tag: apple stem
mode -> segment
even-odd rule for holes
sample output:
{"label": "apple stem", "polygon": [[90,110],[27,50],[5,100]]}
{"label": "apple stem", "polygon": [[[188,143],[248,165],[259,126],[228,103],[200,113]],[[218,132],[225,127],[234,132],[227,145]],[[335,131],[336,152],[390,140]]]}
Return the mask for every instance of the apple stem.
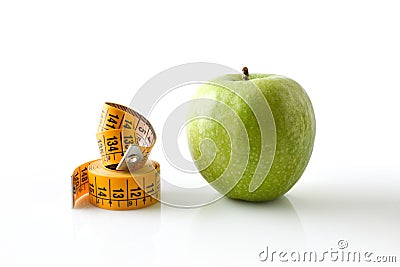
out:
{"label": "apple stem", "polygon": [[249,80],[249,74],[248,69],[247,67],[243,67],[242,72],[242,76],[243,80]]}

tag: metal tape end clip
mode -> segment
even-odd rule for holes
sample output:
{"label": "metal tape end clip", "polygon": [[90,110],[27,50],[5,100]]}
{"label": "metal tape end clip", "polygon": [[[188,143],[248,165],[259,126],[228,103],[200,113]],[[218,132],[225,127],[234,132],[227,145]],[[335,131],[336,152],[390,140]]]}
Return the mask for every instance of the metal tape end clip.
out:
{"label": "metal tape end clip", "polygon": [[144,157],[139,147],[139,146],[134,145],[130,145],[125,153],[123,157],[115,169],[120,171],[123,170],[134,169],[138,166],[141,166],[143,161],[144,161]]}

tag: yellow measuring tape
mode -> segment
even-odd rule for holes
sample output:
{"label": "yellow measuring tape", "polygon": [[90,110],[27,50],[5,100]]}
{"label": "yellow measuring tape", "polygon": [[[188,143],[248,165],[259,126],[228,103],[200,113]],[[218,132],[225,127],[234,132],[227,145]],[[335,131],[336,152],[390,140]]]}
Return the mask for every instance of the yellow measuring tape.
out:
{"label": "yellow measuring tape", "polygon": [[101,208],[113,210],[127,210],[140,208],[152,205],[160,199],[160,165],[156,161],[150,160],[148,158],[156,140],[156,134],[150,122],[142,115],[127,107],[118,104],[106,102],[103,107],[99,124],[96,136],[98,145],[100,152],[101,159],[88,162],[81,165],[75,169],[72,175],[73,207],[79,206],[79,202],[88,197],[89,202],[94,205]]}

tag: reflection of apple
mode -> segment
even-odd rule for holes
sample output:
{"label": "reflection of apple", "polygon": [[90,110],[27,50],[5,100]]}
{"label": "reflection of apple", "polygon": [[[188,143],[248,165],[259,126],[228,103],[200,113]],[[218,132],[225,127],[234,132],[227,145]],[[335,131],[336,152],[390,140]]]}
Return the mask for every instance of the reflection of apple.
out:
{"label": "reflection of apple", "polygon": [[[244,147],[249,147],[249,157],[244,172],[238,170],[231,173],[243,173],[235,186],[227,191],[223,186],[227,181],[212,185],[222,193],[227,193],[227,197],[252,201],[265,201],[274,199],[286,193],[299,179],[303,173],[309,161],[313,149],[316,127],[314,114],[311,102],[303,88],[297,82],[282,76],[266,74],[248,74],[244,68],[244,75],[236,74],[223,76],[201,86],[195,94],[194,99],[209,99],[224,103],[239,116],[244,125],[248,139],[234,144]],[[222,175],[227,167],[230,160],[240,155],[234,155],[230,135],[223,125],[234,124],[235,119],[229,114],[220,115],[221,111],[214,104],[204,105],[196,105],[196,101],[194,101],[189,112],[190,117],[195,117],[198,113],[205,114],[212,119],[198,118],[188,123],[187,132],[189,147],[192,156],[203,177],[210,183],[214,181]],[[261,126],[274,128],[275,140],[269,140],[267,135],[261,141],[261,134],[260,124],[253,112],[259,108],[268,108],[272,117],[270,125]],[[255,173],[260,160],[262,141],[264,146],[274,144],[275,151],[270,152],[271,162],[260,162],[260,166],[269,165],[268,171],[264,173],[263,177],[256,177]],[[254,105],[250,107],[235,91],[243,92],[255,84],[263,94],[256,97],[264,96],[266,101],[253,101]],[[210,138],[215,145],[213,153],[209,152],[202,142]],[[257,188],[251,189],[251,179],[262,181]],[[220,178],[222,179],[235,179],[233,175]],[[250,94],[250,98],[255,96]]]}

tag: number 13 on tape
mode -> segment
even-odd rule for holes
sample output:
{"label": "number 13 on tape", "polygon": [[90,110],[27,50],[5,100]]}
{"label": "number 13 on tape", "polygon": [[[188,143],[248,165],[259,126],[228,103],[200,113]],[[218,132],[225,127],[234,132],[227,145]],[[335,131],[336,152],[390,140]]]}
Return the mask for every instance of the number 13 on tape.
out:
{"label": "number 13 on tape", "polygon": [[88,201],[98,207],[113,210],[125,210],[136,209],[149,206],[157,202],[160,198],[160,164],[148,158],[156,140],[156,134],[151,124],[144,116],[125,106],[106,102],[103,107],[96,136],[101,158],[78,166],[74,171],[71,178],[72,184],[73,207],[79,207]]}

